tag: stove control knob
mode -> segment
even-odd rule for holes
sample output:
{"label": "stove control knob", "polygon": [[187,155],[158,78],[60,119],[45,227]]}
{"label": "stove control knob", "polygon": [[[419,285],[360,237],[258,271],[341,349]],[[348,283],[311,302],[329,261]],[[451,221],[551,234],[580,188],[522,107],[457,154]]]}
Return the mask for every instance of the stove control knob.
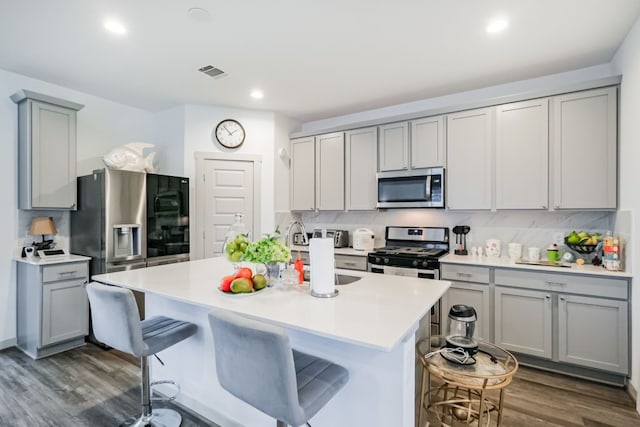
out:
{"label": "stove control knob", "polygon": [[375,257],[375,262],[376,264],[380,264],[381,262],[381,258],[379,257]]}
{"label": "stove control knob", "polygon": [[389,259],[388,258],[384,258],[384,263],[387,264],[389,263]]}
{"label": "stove control knob", "polygon": [[422,263],[422,267],[426,268],[428,266],[428,262],[427,261],[423,261]]}
{"label": "stove control knob", "polygon": [[412,266],[415,267],[419,266],[418,265],[418,261],[417,260],[413,260],[412,262]]}

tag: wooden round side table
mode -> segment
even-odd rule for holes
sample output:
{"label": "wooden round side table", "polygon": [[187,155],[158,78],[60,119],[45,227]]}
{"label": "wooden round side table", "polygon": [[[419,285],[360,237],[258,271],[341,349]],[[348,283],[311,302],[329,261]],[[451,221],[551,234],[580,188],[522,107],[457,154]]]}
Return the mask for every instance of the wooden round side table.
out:
{"label": "wooden round side table", "polygon": [[[495,345],[479,341],[479,351],[474,357],[475,361],[469,360],[463,365],[448,360],[436,351],[444,347],[445,341],[442,335],[420,340],[416,345],[416,351],[423,365],[422,381],[420,394],[419,427],[423,427],[423,413],[432,413],[443,426],[449,427],[461,424],[483,426],[491,425],[492,414],[497,414],[497,426],[501,426],[504,395],[504,388],[509,385],[518,367],[518,362],[511,353]],[[490,390],[498,390],[498,398],[497,402],[488,396]],[[437,384],[432,387],[432,378]]]}

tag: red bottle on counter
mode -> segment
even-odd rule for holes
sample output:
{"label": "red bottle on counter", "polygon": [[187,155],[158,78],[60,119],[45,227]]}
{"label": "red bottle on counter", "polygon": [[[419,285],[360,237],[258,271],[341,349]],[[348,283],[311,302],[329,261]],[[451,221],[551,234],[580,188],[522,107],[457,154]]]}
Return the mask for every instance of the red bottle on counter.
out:
{"label": "red bottle on counter", "polygon": [[299,275],[299,279],[298,280],[299,284],[302,284],[304,281],[304,264],[301,258],[300,253],[301,252],[298,252],[298,256],[294,264],[294,269],[298,271]]}

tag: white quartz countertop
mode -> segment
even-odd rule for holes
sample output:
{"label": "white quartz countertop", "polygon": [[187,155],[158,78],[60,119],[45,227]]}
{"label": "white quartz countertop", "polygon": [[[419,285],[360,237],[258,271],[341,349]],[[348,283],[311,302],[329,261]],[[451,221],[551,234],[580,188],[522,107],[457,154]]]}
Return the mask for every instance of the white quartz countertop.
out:
{"label": "white quartz countertop", "polygon": [[538,265],[518,264],[506,257],[495,257],[449,254],[440,258],[440,262],[446,264],[459,264],[476,266],[497,267],[549,272],[560,273],[590,275],[625,278],[631,278],[632,274],[628,272],[623,272],[609,271],[600,266],[570,264],[570,267],[559,267]]}
{"label": "white quartz countertop", "polygon": [[223,257],[207,259],[93,276],[92,280],[159,295],[179,301],[206,307],[230,310],[287,327],[346,342],[390,352],[417,324],[449,287],[450,282],[379,274],[347,270],[336,270],[340,273],[362,277],[362,279],[347,285],[338,286],[339,294],[336,298],[318,298],[310,296],[308,286],[297,286],[290,289],[268,288],[253,294],[227,294],[218,290],[220,278],[233,272],[232,265]]}
{"label": "white quartz countertop", "polygon": [[29,258],[27,257],[23,258],[19,257],[13,258],[18,262],[34,265],[47,265],[68,263],[71,262],[86,261],[91,259],[91,257],[70,254],[70,255],[51,257],[53,258],[42,258],[35,256]]}
{"label": "white quartz countertop", "polygon": [[[366,257],[370,251],[356,250],[351,247],[345,248],[334,248],[334,254],[346,255],[359,256]],[[295,255],[296,251],[309,252],[309,246],[292,245],[290,248],[293,255]],[[291,256],[295,259],[295,256]]]}

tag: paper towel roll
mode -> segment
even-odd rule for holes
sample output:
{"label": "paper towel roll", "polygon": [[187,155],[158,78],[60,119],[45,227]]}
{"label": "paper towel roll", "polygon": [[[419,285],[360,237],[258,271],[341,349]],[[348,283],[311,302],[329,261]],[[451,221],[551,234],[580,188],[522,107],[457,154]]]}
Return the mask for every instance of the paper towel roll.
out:
{"label": "paper towel roll", "polygon": [[309,245],[310,270],[310,286],[313,292],[317,294],[332,294],[335,290],[335,272],[334,249],[334,240],[330,238],[311,238]]}

